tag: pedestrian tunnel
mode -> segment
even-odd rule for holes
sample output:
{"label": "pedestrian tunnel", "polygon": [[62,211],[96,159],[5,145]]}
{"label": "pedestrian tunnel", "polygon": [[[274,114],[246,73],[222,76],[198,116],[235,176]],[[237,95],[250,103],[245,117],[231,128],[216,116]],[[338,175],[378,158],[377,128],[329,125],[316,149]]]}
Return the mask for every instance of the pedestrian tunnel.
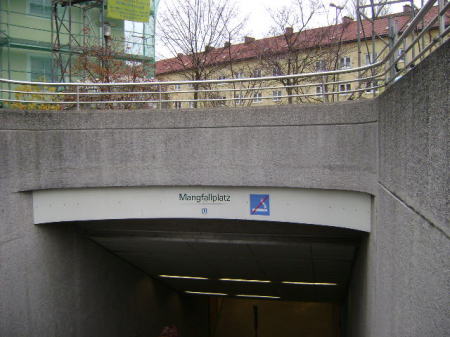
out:
{"label": "pedestrian tunnel", "polygon": [[50,224],[62,227],[66,221],[72,223],[91,239],[111,252],[185,297],[203,297],[208,303],[208,337],[232,336],[277,336],[286,335],[339,336],[341,332],[348,287],[361,239],[370,231],[372,212],[372,197],[365,193],[346,191],[284,188],[164,187],[125,187],[121,188],[100,188],[45,190],[32,192],[35,224]]}

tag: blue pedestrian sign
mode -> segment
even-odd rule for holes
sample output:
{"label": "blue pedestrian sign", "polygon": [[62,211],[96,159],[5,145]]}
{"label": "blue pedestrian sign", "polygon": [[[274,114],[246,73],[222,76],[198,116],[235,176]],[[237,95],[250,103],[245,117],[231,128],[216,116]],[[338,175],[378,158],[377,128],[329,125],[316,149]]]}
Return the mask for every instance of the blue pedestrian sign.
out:
{"label": "blue pedestrian sign", "polygon": [[269,194],[250,194],[250,214],[253,215],[260,215],[269,216],[270,214],[270,198]]}

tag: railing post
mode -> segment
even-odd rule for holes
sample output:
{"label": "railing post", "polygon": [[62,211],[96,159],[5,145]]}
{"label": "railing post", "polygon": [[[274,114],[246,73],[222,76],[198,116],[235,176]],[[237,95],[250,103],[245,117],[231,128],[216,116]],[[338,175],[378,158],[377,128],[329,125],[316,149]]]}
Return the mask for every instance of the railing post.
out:
{"label": "railing post", "polygon": [[389,35],[389,49],[391,53],[391,55],[388,62],[389,64],[389,70],[388,72],[389,76],[389,80],[391,80],[395,78],[396,77],[395,62],[396,55],[396,51],[393,51],[394,46],[396,45],[397,35],[396,23],[393,19],[393,18],[389,17],[388,19]]}
{"label": "railing post", "polygon": [[79,98],[80,94],[79,91],[79,87],[77,84],[76,89],[76,110],[79,111],[80,109],[80,102],[79,100],[80,96]]}
{"label": "railing post", "polygon": [[159,109],[162,109],[162,91],[161,84],[158,84],[159,100],[159,104],[158,102]]}
{"label": "railing post", "polygon": [[322,84],[321,84],[323,100],[324,103],[328,101],[328,96],[326,94],[327,90],[326,89],[328,88],[326,84],[325,85],[326,81],[326,77],[324,76],[322,76]]}
{"label": "railing post", "polygon": [[[439,24],[439,35],[442,36],[445,30],[445,13],[440,13],[443,11],[445,4],[446,0],[438,0],[438,8],[439,16],[438,20]],[[443,39],[441,36],[440,43],[442,44]]]}

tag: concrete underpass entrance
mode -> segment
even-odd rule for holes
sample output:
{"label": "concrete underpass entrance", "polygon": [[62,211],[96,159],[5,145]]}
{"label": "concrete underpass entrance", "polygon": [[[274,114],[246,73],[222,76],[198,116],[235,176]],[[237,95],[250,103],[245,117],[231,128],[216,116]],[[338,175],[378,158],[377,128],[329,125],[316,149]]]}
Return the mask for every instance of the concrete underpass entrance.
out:
{"label": "concrete underpass entrance", "polygon": [[341,336],[345,302],[353,265],[360,241],[370,227],[371,211],[371,196],[357,192],[275,188],[162,187],[158,188],[126,188],[49,190],[33,192],[35,223],[69,222],[85,235],[100,245],[190,301],[200,299],[205,307],[198,314],[198,319],[206,321],[207,337],[237,336],[306,336],[329,337]]}

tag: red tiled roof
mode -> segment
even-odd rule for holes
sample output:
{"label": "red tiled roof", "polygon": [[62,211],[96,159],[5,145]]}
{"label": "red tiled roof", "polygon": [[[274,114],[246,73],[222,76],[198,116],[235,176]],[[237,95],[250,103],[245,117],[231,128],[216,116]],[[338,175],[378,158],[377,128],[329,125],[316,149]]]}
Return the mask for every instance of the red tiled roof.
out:
{"label": "red tiled roof", "polygon": [[[259,39],[249,43],[242,43],[229,46],[231,47],[216,48],[203,55],[207,58],[205,64],[212,66],[229,62],[230,60],[239,61],[256,58],[263,53],[271,53],[282,54],[288,51],[288,47],[285,35]],[[348,23],[343,23],[336,25],[317,28],[306,30],[292,35],[292,39],[296,39],[295,44],[297,50],[325,46],[335,43],[338,39],[345,43],[356,41],[357,37],[357,30],[358,26],[356,21],[351,21]],[[178,57],[156,61],[156,75],[167,74],[194,68],[191,57],[187,55],[179,55]],[[388,32],[388,23],[389,17],[393,17],[400,32],[403,30],[411,18],[409,14],[403,12],[393,14],[377,19],[374,26],[376,35],[382,36],[386,36]],[[369,20],[363,20],[361,37],[365,39],[371,38],[372,34],[372,28]],[[425,24],[435,17],[438,11],[437,7],[433,7],[427,14],[424,20]],[[446,24],[448,24],[450,16],[448,11],[446,17]]]}

